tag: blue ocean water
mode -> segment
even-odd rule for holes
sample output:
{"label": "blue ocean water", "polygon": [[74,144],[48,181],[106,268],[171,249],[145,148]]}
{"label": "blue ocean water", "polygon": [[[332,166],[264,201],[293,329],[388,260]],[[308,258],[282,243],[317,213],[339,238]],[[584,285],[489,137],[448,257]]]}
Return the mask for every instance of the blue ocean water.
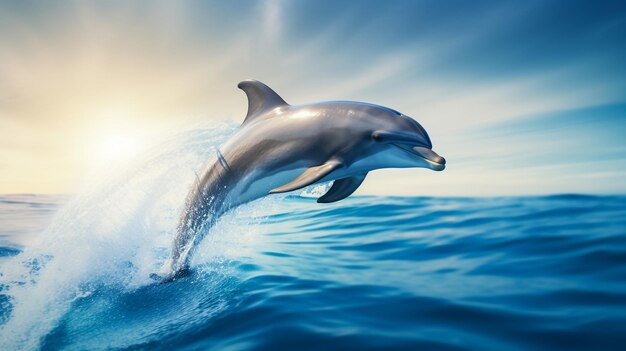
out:
{"label": "blue ocean water", "polygon": [[[310,198],[293,196],[251,204],[225,218],[205,244],[192,275],[170,284],[158,285],[134,277],[142,258],[126,256],[107,270],[108,264],[94,263],[83,255],[62,257],[64,266],[50,267],[55,258],[26,261],[28,281],[7,280],[23,248],[15,244],[24,235],[33,246],[42,234],[32,222],[43,224],[57,206],[58,198],[35,196],[2,196],[0,202],[2,241],[0,267],[4,280],[0,297],[4,347],[83,350],[90,349],[174,349],[235,350],[352,349],[517,350],[540,349],[619,350],[626,346],[626,197],[563,195],[542,197],[484,198],[360,197],[322,206]],[[105,247],[98,260],[121,254],[116,248]]]}
{"label": "blue ocean water", "polygon": [[192,275],[168,284],[155,284],[149,277],[166,262],[184,199],[198,169],[234,129],[227,125],[217,128],[190,131],[170,139],[137,160],[101,175],[71,196],[15,195],[0,197],[0,350],[99,350],[108,349],[159,350],[530,350],[620,350],[626,348],[626,197],[569,195],[487,198],[378,197],[357,196],[332,204],[317,204],[311,196],[324,189],[307,189],[304,193],[268,197],[230,211],[212,228],[194,256]]}

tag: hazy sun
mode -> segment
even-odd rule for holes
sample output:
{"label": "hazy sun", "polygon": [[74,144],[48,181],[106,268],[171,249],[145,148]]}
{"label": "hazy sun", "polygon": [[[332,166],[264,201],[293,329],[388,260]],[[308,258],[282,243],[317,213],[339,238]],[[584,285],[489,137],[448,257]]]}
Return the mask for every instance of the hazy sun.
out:
{"label": "hazy sun", "polygon": [[130,158],[139,152],[143,145],[139,138],[126,134],[114,134],[105,137],[101,143],[99,153],[101,160],[107,163],[115,163],[127,161]]}
{"label": "hazy sun", "polygon": [[92,126],[89,139],[92,146],[90,154],[91,163],[97,168],[105,168],[114,165],[122,164],[127,162],[146,148],[148,138],[144,128],[142,128],[138,125],[130,123],[133,119],[131,114],[122,109],[108,109],[94,116],[97,125]]}

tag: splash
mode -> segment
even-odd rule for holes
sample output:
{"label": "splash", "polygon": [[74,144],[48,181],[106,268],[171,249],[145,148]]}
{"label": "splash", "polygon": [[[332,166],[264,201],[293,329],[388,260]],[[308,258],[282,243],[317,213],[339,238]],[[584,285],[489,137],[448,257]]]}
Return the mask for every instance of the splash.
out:
{"label": "splash", "polygon": [[[112,289],[116,291],[132,291],[151,284],[150,273],[157,271],[169,255],[177,220],[190,185],[196,177],[196,173],[215,153],[216,148],[234,131],[234,125],[224,124],[214,128],[181,132],[164,141],[157,149],[150,150],[123,169],[114,170],[92,182],[59,211],[51,224],[42,235],[44,239],[36,245],[30,246],[3,266],[2,290],[9,298],[11,309],[7,322],[0,327],[0,338],[8,349],[34,349],[40,347],[42,338],[54,328],[73,303],[90,296],[99,289]],[[201,250],[200,260],[224,253],[214,248]]]}

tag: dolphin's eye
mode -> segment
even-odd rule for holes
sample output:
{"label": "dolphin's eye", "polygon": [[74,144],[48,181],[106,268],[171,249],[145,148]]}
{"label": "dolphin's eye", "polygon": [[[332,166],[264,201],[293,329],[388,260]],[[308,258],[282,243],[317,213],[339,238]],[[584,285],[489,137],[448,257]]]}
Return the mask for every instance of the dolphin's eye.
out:
{"label": "dolphin's eye", "polygon": [[381,134],[377,131],[376,131],[374,132],[373,132],[371,136],[373,140],[378,141],[380,141],[382,138]]}

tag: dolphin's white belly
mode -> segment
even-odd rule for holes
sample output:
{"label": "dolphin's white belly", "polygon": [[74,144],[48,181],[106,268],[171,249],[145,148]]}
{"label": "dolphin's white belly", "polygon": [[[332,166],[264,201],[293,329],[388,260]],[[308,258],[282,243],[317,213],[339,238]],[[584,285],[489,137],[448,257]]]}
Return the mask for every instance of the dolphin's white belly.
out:
{"label": "dolphin's white belly", "polygon": [[296,178],[306,170],[306,168],[296,168],[276,173],[271,175],[263,174],[255,171],[239,181],[233,188],[227,190],[228,194],[225,200],[229,207],[234,207],[238,205],[252,201],[268,195],[270,190],[274,189],[291,181]]}

